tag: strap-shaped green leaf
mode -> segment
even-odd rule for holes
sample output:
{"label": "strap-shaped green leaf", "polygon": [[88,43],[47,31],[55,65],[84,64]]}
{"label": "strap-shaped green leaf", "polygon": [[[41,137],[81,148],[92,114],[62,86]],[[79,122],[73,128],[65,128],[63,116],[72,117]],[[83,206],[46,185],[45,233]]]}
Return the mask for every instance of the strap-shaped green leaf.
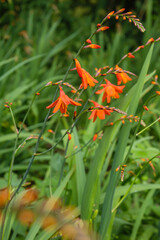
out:
{"label": "strap-shaped green leaf", "polygon": [[[131,129],[131,125],[126,123],[124,124],[119,133],[119,137],[118,146],[117,144],[115,155],[112,166],[109,183],[106,192],[105,199],[103,204],[101,221],[100,228],[100,232],[103,240],[105,238],[110,221],[111,217],[111,215],[112,203],[117,183],[119,174],[115,170],[118,166],[123,164],[125,150],[127,145],[129,134]],[[145,80],[145,77],[148,71],[149,66],[151,59],[153,48],[154,45],[152,45],[148,53],[144,63],[138,79],[132,100],[127,113],[128,115],[132,114],[135,115],[139,102],[143,88]]]}

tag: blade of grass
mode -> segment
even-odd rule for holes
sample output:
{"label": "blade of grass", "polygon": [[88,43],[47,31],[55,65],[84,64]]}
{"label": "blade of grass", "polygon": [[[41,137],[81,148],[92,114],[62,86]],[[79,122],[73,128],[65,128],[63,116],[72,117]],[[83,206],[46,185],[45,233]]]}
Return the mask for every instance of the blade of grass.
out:
{"label": "blade of grass", "polygon": [[[133,194],[138,192],[145,191],[153,189],[160,189],[160,184],[156,183],[158,184],[150,184],[146,183],[148,184],[134,184],[131,189],[129,193],[129,194]],[[116,187],[114,198],[118,198],[124,196],[127,191],[129,187],[129,185],[125,185],[127,186],[120,186]],[[101,204],[102,204],[104,200],[105,194],[102,194],[101,197]]]}
{"label": "blade of grass", "polygon": [[15,71],[17,70],[26,64],[33,61],[43,57],[47,54],[41,54],[36,56],[35,56],[28,59],[18,64],[6,72],[5,71],[5,75],[4,73],[0,78],[0,82],[1,81],[3,80]]}
{"label": "blade of grass", "polygon": [[[113,198],[117,183],[119,174],[115,171],[116,168],[123,163],[124,155],[128,140],[129,134],[132,126],[126,123],[122,128],[119,134],[119,139],[115,155],[112,166],[110,178],[108,186],[106,192],[105,199],[103,204],[101,221],[100,228],[100,233],[102,237],[102,239],[105,239],[111,217],[111,213]],[[132,101],[132,103],[129,107],[127,114],[130,115],[132,114],[135,115],[136,110],[138,106],[139,99],[140,99],[144,84],[145,77],[148,71],[149,66],[152,54],[153,48],[154,45],[152,44],[146,58],[141,71],[136,85],[134,97]]]}
{"label": "blade of grass", "polygon": [[[83,192],[85,184],[86,178],[85,174],[85,170],[84,166],[83,159],[81,151],[80,151],[75,155],[76,163],[76,180],[78,196],[78,202],[80,207],[81,199],[82,201]],[[76,146],[78,147],[77,150],[80,149],[80,145],[78,136],[77,131],[75,126],[73,129],[73,130],[75,145]]]}
{"label": "blade of grass", "polygon": [[47,63],[49,59],[59,52],[63,50],[66,46],[68,42],[75,38],[80,32],[79,30],[77,31],[76,32],[72,34],[68,37],[63,40],[55,46],[41,63],[41,67],[42,67]]}
{"label": "blade of grass", "polygon": [[147,208],[150,204],[154,193],[155,191],[155,189],[151,189],[153,190],[150,190],[145,198],[145,200],[143,202],[142,206],[141,206],[137,216],[136,219],[135,223],[133,227],[132,233],[130,239],[130,240],[134,240],[138,238],[136,238],[138,230],[140,226],[142,219],[144,216],[145,212]]}

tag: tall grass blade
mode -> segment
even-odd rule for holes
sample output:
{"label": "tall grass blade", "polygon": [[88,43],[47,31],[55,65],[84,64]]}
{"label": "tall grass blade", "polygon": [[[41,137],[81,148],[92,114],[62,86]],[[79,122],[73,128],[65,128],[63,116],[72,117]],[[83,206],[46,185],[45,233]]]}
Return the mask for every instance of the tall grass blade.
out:
{"label": "tall grass blade", "polygon": [[[127,145],[129,134],[132,126],[126,123],[122,128],[119,134],[119,139],[118,144],[116,150],[115,156],[113,161],[111,173],[109,183],[106,192],[105,199],[103,204],[101,222],[100,232],[103,240],[104,239],[105,239],[111,217],[111,213],[113,198],[117,183],[119,174],[115,171],[116,168],[123,163],[125,150]],[[142,92],[146,74],[147,74],[152,54],[153,48],[154,45],[152,45],[148,53],[139,76],[138,81],[136,85],[134,96],[132,100],[132,104],[129,107],[127,114],[130,115],[132,114],[135,115],[136,110],[138,106],[139,100],[141,98],[141,94]]]}
{"label": "tall grass blade", "polygon": [[9,70],[4,74],[0,77],[0,81],[1,81],[7,77],[15,71],[17,70],[26,64],[33,61],[43,57],[47,54],[41,54],[36,56],[35,56],[28,59],[18,64]]}
{"label": "tall grass blade", "polygon": [[136,218],[135,224],[134,224],[132,232],[130,239],[131,240],[136,240],[137,238],[136,239],[137,233],[139,228],[143,217],[147,208],[150,204],[154,193],[155,191],[155,189],[151,189],[153,190],[150,190],[145,199]]}
{"label": "tall grass blade", "polygon": [[[82,201],[83,192],[85,184],[86,178],[85,174],[85,170],[83,161],[83,157],[81,151],[79,152],[75,155],[76,163],[76,180],[78,196],[78,202],[80,207],[81,199]],[[78,136],[77,131],[75,126],[73,129],[73,131],[75,144],[78,148],[77,147],[77,152],[79,148],[80,150],[80,145]]]}

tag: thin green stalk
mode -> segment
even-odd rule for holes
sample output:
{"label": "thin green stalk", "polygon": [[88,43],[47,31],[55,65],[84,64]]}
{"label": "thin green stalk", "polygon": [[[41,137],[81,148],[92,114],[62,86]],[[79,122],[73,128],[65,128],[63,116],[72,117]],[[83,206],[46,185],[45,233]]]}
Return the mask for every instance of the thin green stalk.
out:
{"label": "thin green stalk", "polygon": [[136,136],[140,135],[142,133],[152,126],[153,125],[160,120],[160,117],[157,119],[145,128],[136,134]]}
{"label": "thin green stalk", "polygon": [[13,122],[15,130],[16,135],[17,135],[16,139],[13,153],[10,166],[9,170],[8,179],[8,189],[11,189],[11,181],[13,168],[15,156],[15,153],[16,149],[15,149],[17,146],[18,139],[19,133],[18,129],[16,125],[16,123],[12,109],[10,104],[8,104],[11,115]]}
{"label": "thin green stalk", "polygon": [[125,194],[121,199],[112,210],[112,213],[116,210],[127,196],[131,190],[133,186],[136,181],[136,180],[144,169],[148,166],[149,162],[150,162],[156,158],[159,157],[160,153],[160,152],[157,154],[145,163],[143,167],[142,168],[141,167],[139,171],[132,182],[130,186]]}
{"label": "thin green stalk", "polygon": [[9,107],[11,114],[14,124],[16,133],[17,135],[15,141],[13,152],[10,165],[8,179],[8,187],[10,190],[11,186],[11,180],[13,168],[15,158],[16,154],[17,150],[16,152],[19,137],[23,127],[25,121],[30,111],[32,105],[34,101],[36,96],[34,96],[31,103],[25,116],[21,124],[19,131],[18,131],[15,120],[12,109],[10,108],[12,107]]}
{"label": "thin green stalk", "polygon": [[18,129],[16,125],[16,123],[13,112],[11,106],[9,106],[9,108],[13,122],[16,134],[20,133],[19,132]]}
{"label": "thin green stalk", "polygon": [[[19,137],[23,127],[25,121],[30,111],[32,105],[35,99],[36,95],[35,94],[31,102],[27,112],[20,126],[20,128],[18,132],[17,131],[17,135],[15,141],[13,152],[12,156],[9,170],[8,183],[8,187],[10,190],[11,181],[11,177],[13,169],[14,161],[15,159],[17,146]],[[3,240],[3,233],[4,235],[3,231],[4,227],[5,219],[7,212],[8,209],[11,201],[12,201],[13,197],[13,195],[10,200],[6,206],[4,212],[3,216],[2,221],[0,232],[0,240],[2,239]]]}
{"label": "thin green stalk", "polygon": [[[124,160],[124,164],[126,162],[128,158],[130,153],[135,140],[136,139],[137,133],[140,127],[143,115],[144,109],[143,107],[140,115],[139,120],[139,121],[133,136],[132,141],[130,145],[129,149]],[[147,105],[151,99],[152,99],[157,96],[155,95],[157,94],[155,94],[151,96],[145,101],[144,105]],[[143,130],[141,132],[145,130],[143,128]],[[140,134],[139,132],[138,136]]]}

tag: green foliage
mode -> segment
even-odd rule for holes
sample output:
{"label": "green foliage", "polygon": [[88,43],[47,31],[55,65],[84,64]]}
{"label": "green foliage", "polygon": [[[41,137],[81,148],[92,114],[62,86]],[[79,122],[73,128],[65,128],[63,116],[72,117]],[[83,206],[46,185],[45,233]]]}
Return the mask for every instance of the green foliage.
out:
{"label": "green foliage", "polygon": [[[143,121],[133,122],[126,121],[122,126],[121,112],[114,112],[104,120],[97,119],[94,123],[88,120],[91,105],[87,99],[92,99],[101,104],[101,95],[97,101],[96,89],[87,89],[87,93],[82,91],[78,97],[82,100],[83,110],[76,109],[78,117],[74,119],[72,114],[66,119],[58,113],[48,119],[52,112],[47,112],[46,107],[57,98],[57,82],[64,80],[75,87],[80,86],[80,80],[74,72],[66,72],[68,67],[72,69],[73,59],[81,44],[95,29],[94,19],[103,14],[102,7],[106,7],[107,1],[88,1],[88,7],[84,0],[79,3],[68,1],[36,1],[29,4],[27,0],[20,4],[18,0],[1,3],[4,11],[1,17],[0,22],[2,27],[0,45],[1,49],[0,54],[0,154],[1,161],[0,176],[0,187],[4,188],[11,185],[14,190],[22,192],[27,184],[36,187],[39,191],[40,199],[54,197],[61,198],[63,205],[75,206],[76,210],[71,219],[61,223],[50,231],[43,231],[41,227],[43,218],[36,220],[30,228],[20,225],[16,218],[16,214],[12,213],[12,203],[8,209],[1,240],[16,239],[36,240],[51,239],[64,239],[60,235],[56,235],[63,225],[78,218],[84,219],[88,221],[91,231],[99,232],[102,240],[117,239],[157,239],[160,212],[158,208],[160,185],[158,173],[160,171],[159,158],[160,153],[159,148],[160,128],[158,119],[160,115],[159,104],[159,97],[155,95],[158,86],[151,83],[160,70],[159,63],[159,42],[136,53],[134,59],[127,58],[121,62],[121,67],[135,74],[132,82],[127,83],[126,88],[120,98],[112,101],[110,106],[127,113],[127,116],[136,115]],[[146,43],[150,37],[158,38],[160,33],[157,29],[160,19],[155,17],[157,3],[150,1],[145,4],[139,5],[139,1],[134,1],[133,5],[139,9],[142,17],[146,13],[144,20],[146,32],[137,34],[138,29],[133,24],[120,20],[109,20],[110,31],[106,34],[102,32],[93,36],[92,41],[100,45],[102,49],[84,49],[79,58],[82,66],[93,76],[95,67],[114,67],[125,54],[132,51],[138,46]],[[123,164],[128,165],[124,170],[124,181],[120,176]],[[11,109],[3,107],[7,102],[13,102]],[[68,87],[64,86],[66,94],[72,97]],[[111,74],[106,77],[114,81],[115,75]],[[92,140],[95,133],[99,134],[96,141]],[[129,4],[122,0],[123,6],[127,8]],[[143,105],[147,105],[149,112],[143,110]],[[68,133],[73,137],[68,141]],[[104,80],[99,77],[99,84]],[[93,16],[88,15],[93,10]],[[37,91],[41,95],[36,95]],[[49,84],[51,80],[53,85]]]}

